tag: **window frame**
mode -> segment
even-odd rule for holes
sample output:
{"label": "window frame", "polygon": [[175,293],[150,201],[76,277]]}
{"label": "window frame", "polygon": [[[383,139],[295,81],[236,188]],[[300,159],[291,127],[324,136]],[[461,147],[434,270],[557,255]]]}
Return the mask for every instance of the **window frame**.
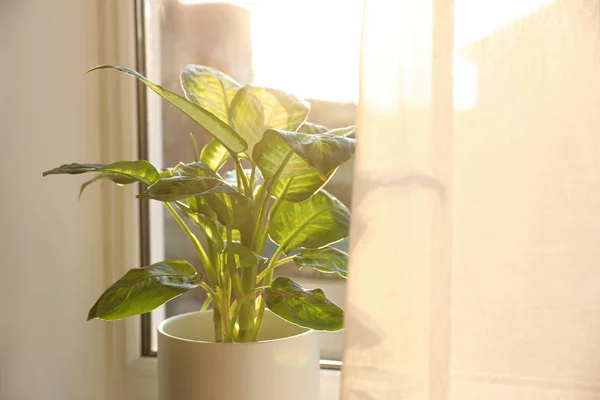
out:
{"label": "window frame", "polygon": [[[148,102],[147,90],[144,85],[137,83],[137,121],[138,143],[138,158],[155,162],[162,152],[161,144],[154,138],[159,136],[151,134],[148,119],[154,106],[153,98]],[[140,221],[140,252],[141,266],[149,265],[153,262],[159,261],[155,254],[151,254],[151,250],[160,247],[159,242],[162,242],[162,238],[151,238],[151,219],[162,218],[161,210],[152,210],[150,202],[142,201],[140,205],[139,215]],[[136,71],[148,77],[148,66],[146,54],[148,47],[148,40],[147,29],[153,29],[146,26],[147,16],[146,17],[147,8],[144,0],[135,0],[135,29],[136,33],[135,56]],[[156,328],[157,323],[152,319],[165,312],[158,311],[141,315],[141,348],[142,356],[151,357],[156,357],[156,353],[153,349],[153,344],[151,330]],[[342,361],[326,359],[320,359],[321,369],[340,370],[342,365]],[[162,227],[152,227],[152,232],[160,231]],[[157,108],[161,107],[158,102]]]}

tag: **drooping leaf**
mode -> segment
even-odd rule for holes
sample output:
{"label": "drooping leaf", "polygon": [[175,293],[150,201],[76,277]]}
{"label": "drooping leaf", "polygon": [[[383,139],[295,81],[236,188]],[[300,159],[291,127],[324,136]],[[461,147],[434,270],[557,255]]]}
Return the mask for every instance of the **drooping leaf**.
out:
{"label": "drooping leaf", "polygon": [[[189,207],[195,212],[211,218],[217,218],[220,223],[242,231],[251,230],[252,218],[251,210],[252,200],[241,193],[233,186],[228,184],[220,178],[215,178],[216,174],[197,163],[192,163],[183,167],[179,167],[175,173],[181,173],[182,175],[166,178],[162,178],[137,197],[142,198],[167,202],[171,202],[186,199]],[[201,176],[205,174],[210,176]]]}
{"label": "drooping leaf", "polygon": [[215,212],[220,223],[242,232],[249,232],[252,228],[252,200],[241,193],[228,184],[231,189],[222,193],[211,193],[203,196],[211,209]]}
{"label": "drooping leaf", "polygon": [[294,151],[281,137],[276,130],[267,130],[260,142],[257,143],[253,151],[253,159],[265,178],[269,178],[277,174],[281,170],[279,179],[283,179],[315,173],[316,170],[297,154]]}
{"label": "drooping leaf", "polygon": [[[237,173],[234,169],[223,173],[223,180],[229,184],[233,186],[237,186]],[[255,173],[254,180],[253,184],[255,185],[263,180],[262,174],[258,168]],[[252,175],[252,169],[244,169],[245,176],[246,175],[249,181]]]}
{"label": "drooping leaf", "polygon": [[191,210],[195,213],[204,215],[209,218],[213,219],[217,218],[216,213],[209,207],[208,203],[204,197],[197,196],[195,197],[190,197],[186,199],[187,203]]}
{"label": "drooping leaf", "polygon": [[206,238],[214,243],[219,251],[224,248],[224,242],[222,238],[222,231],[214,219],[209,217],[202,213],[195,212],[191,207],[180,202],[176,202],[175,205],[185,217],[191,221],[202,230]]}
{"label": "drooping leaf", "polygon": [[127,185],[135,182],[138,180],[131,178],[129,178],[113,174],[104,173],[100,173],[93,178],[83,183],[81,186],[79,194],[80,199],[84,191],[88,186],[97,181],[104,179],[108,179],[120,185]]}
{"label": "drooping leaf", "polygon": [[230,157],[230,154],[224,146],[220,142],[213,138],[202,150],[200,156],[200,160],[210,167],[213,171],[217,172],[225,163]]}
{"label": "drooping leaf", "polygon": [[184,163],[179,164],[175,170],[174,169],[173,175],[185,176],[196,177],[208,177],[218,179],[220,179],[219,175],[206,164],[202,162],[192,162],[194,163],[182,164]]}
{"label": "drooping leaf", "polygon": [[236,190],[220,179],[208,177],[186,176],[175,176],[168,178],[160,178],[157,182],[150,186],[142,193],[137,196],[139,198],[156,200],[166,202],[172,202],[184,199],[189,197],[200,196],[212,193],[222,193],[234,191]]}
{"label": "drooping leaf", "polygon": [[70,164],[65,164],[53,169],[43,172],[43,176],[55,174],[80,174],[90,172],[98,172],[101,168],[105,167],[105,164],[86,164],[72,163]]}
{"label": "drooping leaf", "polygon": [[267,261],[267,258],[261,256],[239,242],[234,241],[230,243],[226,243],[225,247],[221,254],[222,260],[223,265],[227,265],[228,261],[228,247],[231,246],[231,249],[234,256],[234,265],[238,268],[249,268],[254,267],[258,269]]}
{"label": "drooping leaf", "polygon": [[103,65],[92,68],[89,72],[101,69],[116,69],[133,76],[164,99],[177,108],[201,126],[223,144],[226,148],[235,153],[244,152],[248,147],[247,143],[228,125],[216,116],[204,108],[150,81],[145,77],[133,70],[119,66],[109,65]]}
{"label": "drooping leaf", "polygon": [[228,117],[230,105],[241,85],[230,77],[223,73],[213,68],[199,65],[186,65],[181,72],[181,84],[188,100],[200,106],[210,112],[224,122],[228,124]]}
{"label": "drooping leaf", "polygon": [[282,165],[287,162],[279,178],[283,179],[298,176],[308,175],[317,171],[322,178],[326,180],[334,173],[335,169],[353,156],[356,140],[342,136],[331,135],[327,133],[321,134],[311,134],[268,129],[265,133],[262,140],[254,147],[254,159],[265,177],[269,177],[275,175]]}
{"label": "drooping leaf", "polygon": [[[129,184],[138,181],[150,186],[159,179],[160,175],[156,168],[150,162],[143,160],[136,161],[121,161],[106,165],[104,164],[80,164],[76,163],[68,164],[43,172],[43,176],[58,174],[80,174],[90,172],[100,172],[105,174],[101,178],[108,178],[119,184]],[[89,184],[98,179],[93,179],[85,183],[81,191]]]}
{"label": "drooping leaf", "polygon": [[279,208],[269,223],[269,235],[272,241],[281,246],[286,254],[299,247],[316,248],[331,244],[344,238],[349,235],[350,212],[340,201],[323,190],[322,190],[303,202],[292,202],[284,200],[280,201]]}
{"label": "drooping leaf", "polygon": [[329,129],[325,126],[313,123],[307,121],[297,130],[300,132],[307,133],[309,134],[324,133],[328,131]]}
{"label": "drooping leaf", "polygon": [[185,261],[163,261],[144,268],[137,268],[129,270],[125,275],[105,291],[90,310],[88,316],[88,320],[96,318],[107,320],[116,320],[139,314],[150,312],[171,299],[200,286],[203,277],[198,274],[192,265]]}
{"label": "drooping leaf", "polygon": [[335,135],[329,133],[317,134],[309,134],[283,131],[279,130],[277,133],[293,151],[315,169],[324,177],[328,176],[339,166],[353,157],[356,140],[348,137]]}
{"label": "drooping leaf", "polygon": [[323,273],[336,273],[345,278],[347,277],[348,254],[340,250],[330,246],[321,248],[311,249],[303,248],[299,254],[295,256],[293,260],[299,268],[312,268]]}
{"label": "drooping leaf", "polygon": [[246,85],[238,91],[231,104],[229,115],[229,122],[248,144],[247,155],[252,158],[254,145],[261,140],[266,129],[273,128],[294,131],[304,122],[310,109],[309,103],[293,95],[274,89]]}
{"label": "drooping leaf", "polygon": [[304,327],[316,330],[337,331],[343,329],[343,320],[344,314],[342,309],[326,298],[326,297],[321,289],[306,290],[288,278],[280,277],[273,281],[269,287],[263,289],[261,292],[262,297],[267,307],[274,313],[285,320]]}

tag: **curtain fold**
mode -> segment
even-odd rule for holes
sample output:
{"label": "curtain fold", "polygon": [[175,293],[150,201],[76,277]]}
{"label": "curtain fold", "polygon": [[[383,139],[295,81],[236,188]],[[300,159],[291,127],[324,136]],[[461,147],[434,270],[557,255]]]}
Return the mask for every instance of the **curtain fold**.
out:
{"label": "curtain fold", "polygon": [[343,400],[600,399],[600,136],[599,0],[525,0],[515,1],[437,0],[365,0],[361,68],[358,146],[356,155],[342,391]]}

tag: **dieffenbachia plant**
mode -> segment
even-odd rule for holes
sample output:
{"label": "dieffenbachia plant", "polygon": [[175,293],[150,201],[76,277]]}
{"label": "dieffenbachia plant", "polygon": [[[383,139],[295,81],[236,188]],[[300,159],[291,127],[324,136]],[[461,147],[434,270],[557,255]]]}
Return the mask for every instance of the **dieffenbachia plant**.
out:
{"label": "dieffenbachia plant", "polygon": [[[257,340],[266,307],[281,318],[302,326],[318,330],[337,331],[343,327],[343,310],[327,299],[321,289],[307,290],[286,277],[273,278],[275,268],[292,261],[300,268],[309,268],[346,277],[347,254],[330,245],[349,235],[350,212],[343,204],[322,188],[339,167],[353,156],[356,141],[354,126],[332,130],[306,121],[310,106],[306,101],[278,90],[248,85],[242,86],[228,76],[212,68],[192,64],[184,68],[180,78],[186,98],[151,82],[135,71],[117,66],[102,65],[91,70],[113,68],[133,76],[204,128],[214,138],[196,156],[196,161],[160,170],[147,161],[121,161],[110,164],[69,164],[47,171],[42,175],[98,173],[93,179],[83,184],[81,190],[94,181],[105,178],[122,185],[141,181],[144,189],[137,197],[162,202],[191,241],[204,268],[202,275],[187,261],[163,261],[141,268],[133,268],[103,293],[89,312],[88,319],[114,320],[148,312],[189,290],[201,287],[208,293],[203,309],[213,302],[215,337],[219,342],[248,342]],[[278,247],[270,259],[263,256],[267,235]],[[222,172],[228,160],[234,170]]]}

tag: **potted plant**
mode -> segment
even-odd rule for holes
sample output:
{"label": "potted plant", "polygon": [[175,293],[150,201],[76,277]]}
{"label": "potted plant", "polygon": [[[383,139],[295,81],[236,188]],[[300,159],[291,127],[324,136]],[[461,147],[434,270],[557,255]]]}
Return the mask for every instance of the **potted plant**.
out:
{"label": "potted plant", "polygon": [[[306,122],[310,107],[306,101],[278,90],[248,85],[242,86],[226,75],[210,67],[190,65],[183,69],[180,80],[187,99],[151,82],[135,71],[118,66],[102,65],[91,70],[113,68],[133,76],[192,119],[213,136],[212,140],[198,152],[194,141],[196,162],[178,164],[172,168],[158,169],[146,160],[121,161],[110,164],[68,164],[46,171],[42,175],[96,173],[95,177],[82,185],[81,192],[93,181],[108,179],[121,185],[141,182],[143,189],[137,198],[162,201],[189,239],[201,260],[203,274],[186,261],[169,260],[130,270],[103,293],[90,310],[88,319],[116,320],[150,311],[187,291],[201,287],[208,293],[207,300],[199,312],[172,317],[160,324],[158,366],[159,400],[209,399],[214,400],[262,399],[293,400],[318,399],[319,359],[318,342],[314,330],[336,331],[343,328],[343,311],[319,290],[305,290],[286,276],[274,279],[275,268],[292,261],[299,267],[346,276],[347,254],[329,245],[349,235],[350,212],[346,207],[322,188],[339,167],[353,156],[356,141],[354,127],[329,130],[322,126]],[[263,257],[267,237],[278,246],[272,257]],[[232,165],[232,171],[223,171],[225,165]]]}

